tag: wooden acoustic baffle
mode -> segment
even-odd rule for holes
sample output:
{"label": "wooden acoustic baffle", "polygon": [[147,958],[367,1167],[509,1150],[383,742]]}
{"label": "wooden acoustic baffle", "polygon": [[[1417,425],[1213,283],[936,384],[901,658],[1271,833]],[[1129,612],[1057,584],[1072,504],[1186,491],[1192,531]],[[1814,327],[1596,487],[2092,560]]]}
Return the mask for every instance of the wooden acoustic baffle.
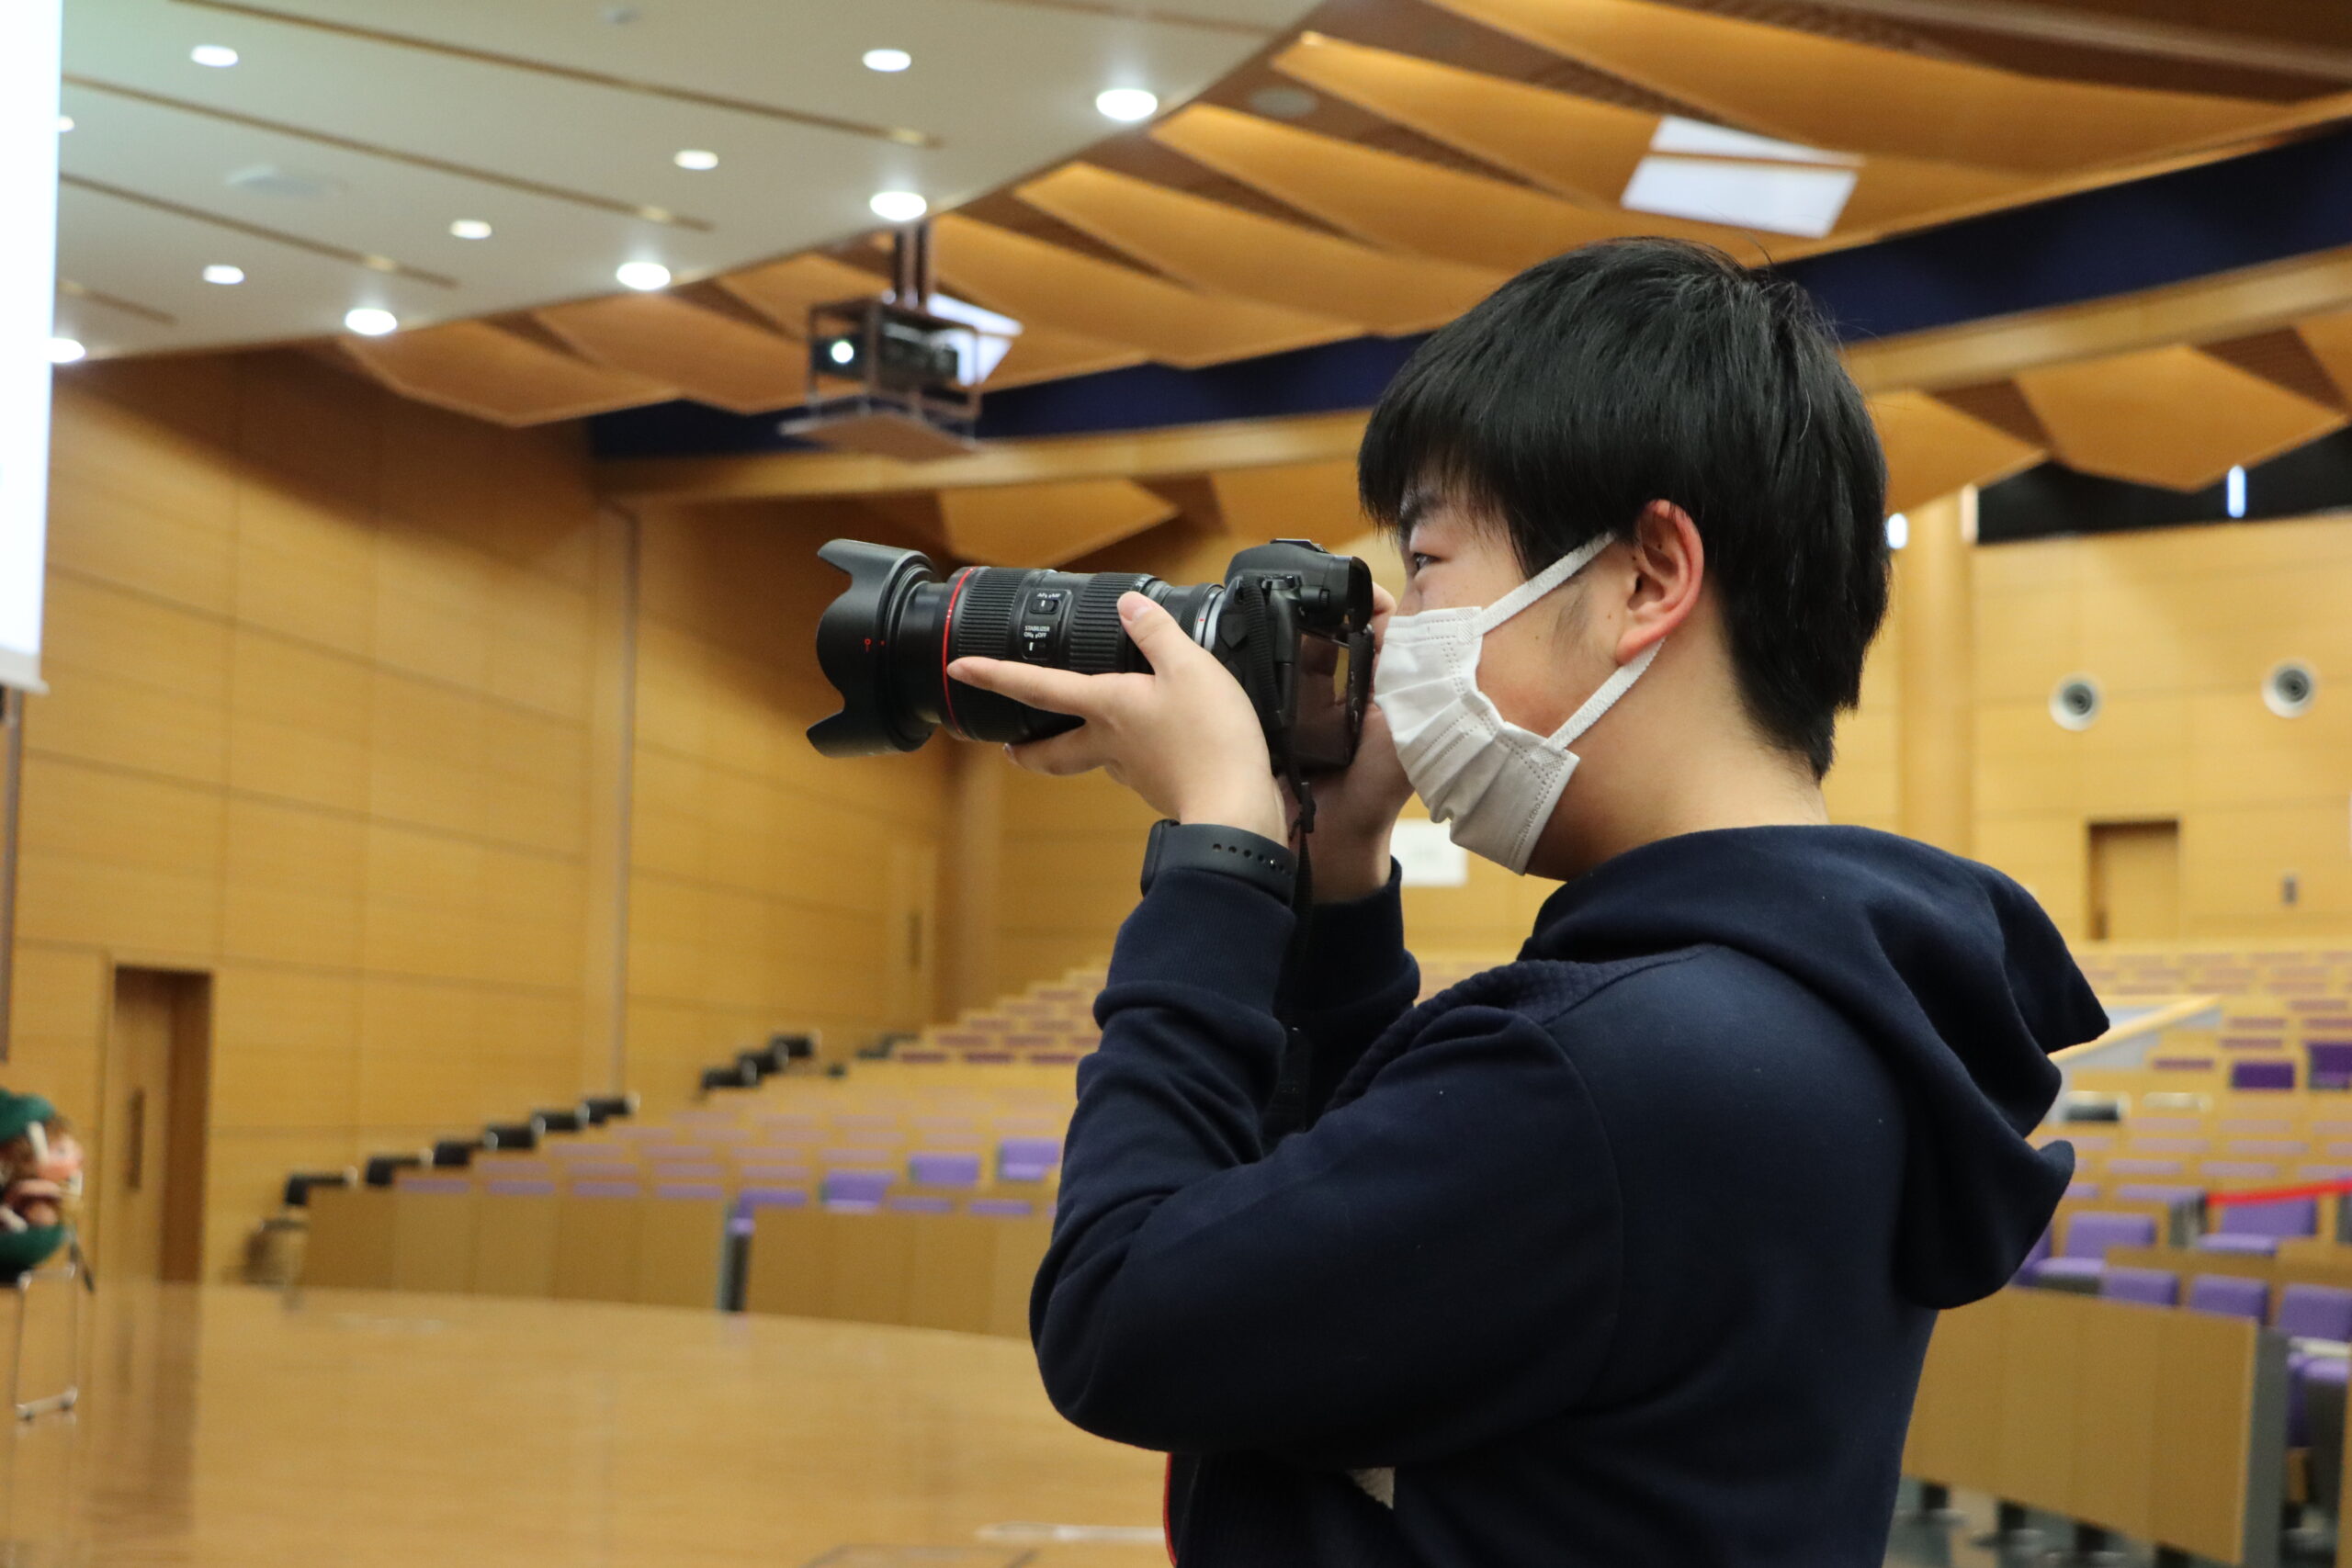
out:
{"label": "wooden acoustic baffle", "polygon": [[2056,1292],[2008,1288],[1976,1304],[1941,1314],[1928,1352],[1904,1455],[1904,1472],[1927,1481],[1965,1487],[2157,1545],[2160,1563],[2186,1563],[2186,1555],[2245,1568],[2276,1568],[2285,1464],[2286,1344],[2283,1337],[2241,1319],[2111,1302]]}

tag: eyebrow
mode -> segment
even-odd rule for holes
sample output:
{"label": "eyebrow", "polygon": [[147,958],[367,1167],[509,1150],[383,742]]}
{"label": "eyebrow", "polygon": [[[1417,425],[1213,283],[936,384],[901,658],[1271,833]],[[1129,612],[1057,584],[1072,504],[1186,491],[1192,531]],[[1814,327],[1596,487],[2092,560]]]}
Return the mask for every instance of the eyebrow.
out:
{"label": "eyebrow", "polygon": [[1430,490],[1418,487],[1408,491],[1402,499],[1397,508],[1396,526],[1399,535],[1408,537],[1430,510],[1439,502],[1441,496]]}

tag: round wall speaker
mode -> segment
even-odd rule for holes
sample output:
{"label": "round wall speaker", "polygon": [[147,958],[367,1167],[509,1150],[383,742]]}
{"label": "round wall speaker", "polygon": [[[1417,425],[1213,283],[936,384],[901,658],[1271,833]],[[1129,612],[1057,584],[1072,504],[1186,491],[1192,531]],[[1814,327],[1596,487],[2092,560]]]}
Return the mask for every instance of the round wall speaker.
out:
{"label": "round wall speaker", "polygon": [[2048,705],[2052,719],[2062,728],[2073,731],[2086,729],[2098,717],[2102,706],[2102,695],[2098,682],[2092,677],[2077,674],[2061,681],[2053,690]]}
{"label": "round wall speaker", "polygon": [[2276,665],[2266,677],[2261,688],[2264,704],[2273,713],[2283,717],[2298,716],[2308,711],[2315,698],[2316,675],[2310,666],[2299,660],[2288,660]]}

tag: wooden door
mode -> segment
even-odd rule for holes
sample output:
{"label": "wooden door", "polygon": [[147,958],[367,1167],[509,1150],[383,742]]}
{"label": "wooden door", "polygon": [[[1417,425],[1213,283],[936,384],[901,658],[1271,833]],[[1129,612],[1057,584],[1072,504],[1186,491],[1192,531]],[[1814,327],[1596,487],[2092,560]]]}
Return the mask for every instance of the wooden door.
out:
{"label": "wooden door", "polygon": [[2143,941],[2177,939],[2180,933],[2178,822],[2168,820],[2098,824],[2090,827],[2089,930],[2092,940]]}
{"label": "wooden door", "polygon": [[886,965],[884,986],[886,1026],[893,1030],[917,1031],[933,1020],[936,965],[935,921],[938,856],[935,843],[908,840],[892,844],[889,874],[889,897],[885,912]]}
{"label": "wooden door", "polygon": [[202,1275],[206,1126],[209,1089],[209,977],[201,974],[123,967],[116,970],[111,1025],[103,1081],[103,1112],[96,1141],[92,1209],[93,1257],[99,1280],[195,1281]]}

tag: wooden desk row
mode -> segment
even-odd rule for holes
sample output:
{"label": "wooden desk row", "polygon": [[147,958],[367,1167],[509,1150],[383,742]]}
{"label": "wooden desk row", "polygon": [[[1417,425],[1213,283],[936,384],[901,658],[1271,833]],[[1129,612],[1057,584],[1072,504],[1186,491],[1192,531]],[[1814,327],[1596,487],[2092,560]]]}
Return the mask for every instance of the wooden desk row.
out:
{"label": "wooden desk row", "polygon": [[2013,1288],[1940,1316],[1928,1352],[1904,1455],[1904,1472],[1923,1480],[1971,1489],[2222,1563],[2272,1568],[2278,1562],[2285,1465],[2286,1340],[2242,1319],[2112,1302],[2066,1292]]}
{"label": "wooden desk row", "polygon": [[891,1212],[847,1214],[817,1209],[770,1208],[754,1214],[743,1301],[746,1312],[953,1329],[1026,1338],[1030,1287],[1051,1235],[1050,1209],[1027,1217]]}

